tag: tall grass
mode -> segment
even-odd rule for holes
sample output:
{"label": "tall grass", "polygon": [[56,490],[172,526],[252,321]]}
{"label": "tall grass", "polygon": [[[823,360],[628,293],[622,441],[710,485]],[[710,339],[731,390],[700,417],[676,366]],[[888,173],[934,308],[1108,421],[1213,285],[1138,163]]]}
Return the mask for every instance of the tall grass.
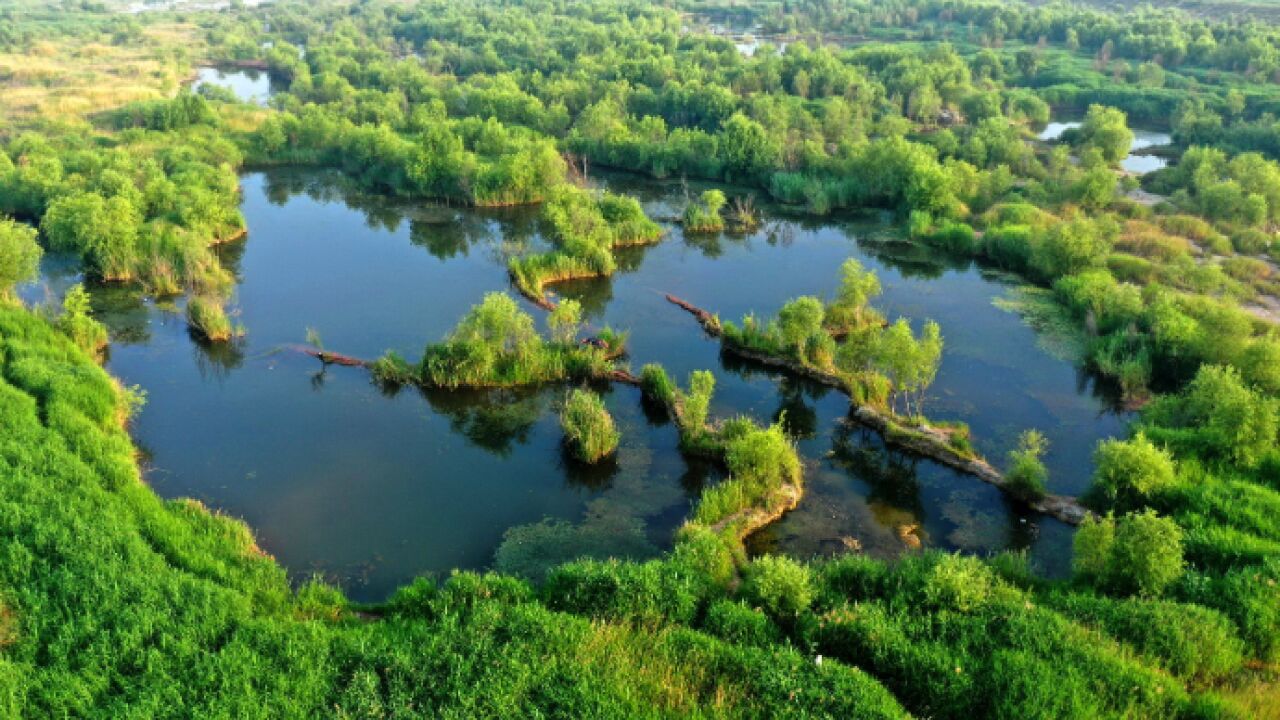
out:
{"label": "tall grass", "polygon": [[618,445],[620,434],[600,397],[591,391],[575,388],[568,394],[560,415],[560,423],[565,435],[565,440],[574,456],[583,462],[592,463],[598,462],[614,452]]}
{"label": "tall grass", "polygon": [[214,342],[226,342],[241,333],[232,323],[223,308],[222,301],[216,298],[205,296],[193,296],[188,301],[186,308],[186,316],[189,326],[207,340]]}

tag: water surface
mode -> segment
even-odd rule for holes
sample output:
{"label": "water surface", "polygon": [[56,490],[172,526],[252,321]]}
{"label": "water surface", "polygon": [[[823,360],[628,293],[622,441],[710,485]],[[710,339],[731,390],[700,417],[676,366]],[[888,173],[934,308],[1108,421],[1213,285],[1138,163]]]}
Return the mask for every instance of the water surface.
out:
{"label": "water surface", "polygon": [[[505,291],[507,258],[545,247],[533,209],[490,211],[390,202],[353,193],[331,172],[279,170],[243,176],[243,208],[250,235],[222,250],[238,281],[230,309],[248,335],[234,346],[207,347],[190,337],[177,304],[145,301],[126,287],[95,288],[95,306],[114,338],[107,368],[125,382],[146,388],[149,402],[133,426],[149,482],[165,497],[190,496],[250,523],[263,546],[299,577],[318,572],[344,585],[356,599],[377,599],[416,574],[494,566],[537,575],[548,562],[580,552],[645,557],[665,549],[702,488],[723,472],[680,456],[674,427],[643,403],[634,387],[601,388],[625,438],[616,461],[593,469],[565,457],[555,412],[565,386],[518,392],[383,392],[357,368],[328,368],[290,349],[313,328],[328,349],[368,358],[391,348],[415,359],[426,342],[440,339],[486,292]],[[718,379],[714,415],[747,414],[765,423],[784,417],[805,459],[808,492],[799,509],[751,541],[752,550],[811,555],[855,546],[888,557],[904,551],[904,530],[931,546],[980,552],[1025,547],[1046,570],[1061,571],[1069,555],[1070,529],[1011,504],[994,488],[938,465],[887,450],[876,436],[847,423],[848,400],[834,391],[733,361],[684,313],[662,299],[669,291],[731,319],[752,311],[767,316],[792,296],[833,293],[841,261],[854,256],[879,273],[886,290],[876,303],[888,316],[938,320],[947,342],[943,363],[926,409],[931,416],[969,422],[980,450],[999,462],[1024,428],[1037,427],[1050,438],[1051,489],[1077,493],[1087,484],[1089,453],[1097,439],[1122,432],[1124,417],[1113,413],[1113,397],[1076,368],[1042,349],[1032,329],[991,303],[1010,289],[1005,280],[962,261],[940,260],[904,242],[889,221],[803,221],[770,211],[763,229],[748,236],[686,237],[673,225],[661,245],[622,252],[615,278],[565,284],[558,292],[582,300],[593,328],[606,323],[631,331],[631,364],[662,362],[682,383],[694,369],[712,369]],[[600,181],[637,195],[658,218],[675,216],[684,201],[681,188],[617,175]],[[53,297],[77,278],[73,263],[50,255],[41,285],[22,289],[29,302]],[[503,547],[504,532],[521,527]]]}
{"label": "water surface", "polygon": [[213,86],[228,89],[241,101],[265,107],[270,99],[273,89],[271,80],[267,72],[254,69],[231,69],[211,67],[198,68],[197,77],[191,89],[198,91],[202,86]]}

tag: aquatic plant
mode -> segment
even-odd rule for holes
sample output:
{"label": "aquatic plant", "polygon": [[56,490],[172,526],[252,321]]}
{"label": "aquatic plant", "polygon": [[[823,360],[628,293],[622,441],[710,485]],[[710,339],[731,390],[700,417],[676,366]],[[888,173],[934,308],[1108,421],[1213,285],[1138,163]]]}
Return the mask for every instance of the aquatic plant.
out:
{"label": "aquatic plant", "polygon": [[717,232],[723,229],[725,224],[720,212],[728,200],[722,190],[712,189],[703,192],[696,202],[689,202],[684,212],[683,219],[683,224],[685,231],[693,233],[710,233]]}
{"label": "aquatic plant", "polygon": [[242,333],[231,323],[226,314],[221,299],[205,296],[192,296],[188,301],[186,308],[186,318],[189,325],[192,329],[206,339],[213,342],[225,342]]}
{"label": "aquatic plant", "polygon": [[591,391],[575,388],[567,396],[560,414],[560,423],[565,435],[565,440],[574,456],[583,462],[592,463],[598,462],[615,451],[621,436],[600,397]]}

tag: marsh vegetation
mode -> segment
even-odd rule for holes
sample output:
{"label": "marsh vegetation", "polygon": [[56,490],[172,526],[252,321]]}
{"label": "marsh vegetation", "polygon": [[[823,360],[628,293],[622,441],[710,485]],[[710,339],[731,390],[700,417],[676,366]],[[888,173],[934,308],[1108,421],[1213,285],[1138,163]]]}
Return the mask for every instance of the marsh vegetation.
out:
{"label": "marsh vegetation", "polygon": [[[647,3],[294,3],[138,13],[19,0],[0,22],[0,468],[0,714],[8,716],[775,715],[862,717],[1252,717],[1274,709],[1280,644],[1280,346],[1278,29],[1257,4],[1232,5],[1250,21],[1175,9],[957,2]],[[235,67],[265,73],[271,98],[239,97],[201,81],[197,67]],[[1075,531],[1036,511],[1065,494],[1092,510]],[[965,476],[983,456],[1002,462],[1007,495]],[[706,342],[667,295],[686,301],[717,342]],[[942,465],[920,447],[925,435],[960,461]],[[752,29],[749,53],[713,27]],[[1080,124],[1042,141],[1045,124],[1073,116]],[[1140,149],[1145,127],[1167,133],[1168,144]]]}

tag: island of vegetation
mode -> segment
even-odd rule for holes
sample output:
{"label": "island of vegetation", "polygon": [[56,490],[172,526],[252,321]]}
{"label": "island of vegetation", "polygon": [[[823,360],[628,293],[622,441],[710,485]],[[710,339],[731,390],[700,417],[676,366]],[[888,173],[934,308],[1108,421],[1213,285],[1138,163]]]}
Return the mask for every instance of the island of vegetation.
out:
{"label": "island of vegetation", "polygon": [[[636,717],[1273,718],[1280,703],[1280,31],[1273,4],[1259,0],[1133,7],[981,0],[675,0],[391,0],[151,5],[15,0],[0,11],[0,717]],[[237,268],[225,250],[253,235],[240,211],[238,171],[284,165],[331,169],[379,197],[488,208],[540,203],[540,248],[514,256],[507,269],[516,293],[490,293],[414,363],[392,352],[370,363],[311,345],[321,362],[367,366],[374,381],[435,391],[550,385],[570,388],[561,417],[570,452],[588,462],[614,453],[620,432],[589,385],[602,380],[631,384],[674,423],[682,452],[722,467],[725,478],[697,494],[667,553],[649,561],[583,556],[532,578],[472,569],[411,581],[379,603],[357,603],[320,578],[294,583],[244,523],[192,499],[163,499],[144,481],[130,427],[148,388],[125,387],[100,365],[113,337],[94,316],[94,289],[126,285],[179,312],[202,344],[235,345]],[[1046,577],[1021,552],[984,556],[928,549],[887,560],[855,552],[815,559],[748,553],[743,541],[801,502],[807,470],[784,423],[715,415],[715,374],[696,370],[680,385],[656,364],[633,375],[624,363],[625,333],[586,330],[581,304],[549,295],[554,282],[616,274],[623,247],[757,229],[756,197],[808,218],[875,210],[902,222],[901,240],[1017,279],[1008,306],[1071,349],[1082,368],[1117,385],[1134,413],[1128,433],[1096,446],[1090,490],[1080,498],[1069,577]],[[962,427],[923,418],[946,327],[886,321],[868,305],[880,288],[875,274],[846,263],[835,298],[798,297],[772,319],[730,323],[681,300],[726,351],[840,388],[853,400],[852,421],[993,482],[1049,513],[1044,437],[1025,427],[1002,475],[975,454]],[[665,218],[591,180],[590,167],[692,181],[707,189]],[[265,107],[188,81],[198,65],[260,67],[279,87]],[[53,304],[28,306],[15,289],[38,274],[43,253],[71,257],[83,276]],[[1164,167],[1140,175],[1124,169],[1134,141],[1129,122],[1164,126],[1172,143],[1156,150]],[[1054,139],[1037,137],[1051,118],[1072,114],[1081,122]],[[519,297],[546,311],[544,334]]]}

